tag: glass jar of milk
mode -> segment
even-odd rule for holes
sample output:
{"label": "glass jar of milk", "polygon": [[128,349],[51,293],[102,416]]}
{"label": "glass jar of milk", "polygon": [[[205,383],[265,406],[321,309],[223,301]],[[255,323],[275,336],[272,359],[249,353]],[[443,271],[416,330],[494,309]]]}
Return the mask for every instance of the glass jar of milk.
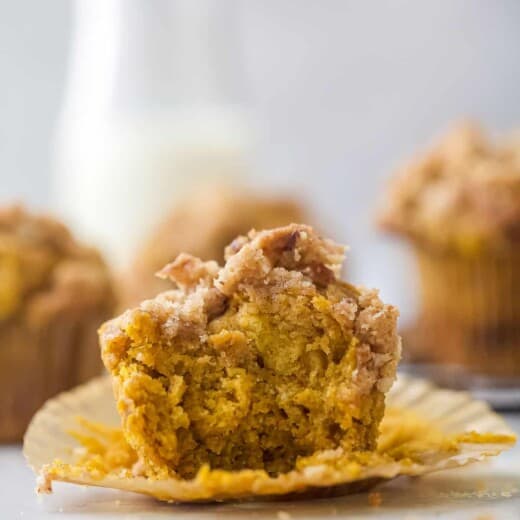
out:
{"label": "glass jar of milk", "polygon": [[54,191],[57,209],[78,234],[101,248],[117,267],[123,267],[129,262],[136,247],[150,229],[182,197],[202,182],[218,182],[245,176],[249,170],[252,135],[242,96],[241,73],[234,0],[76,0],[76,23],[68,83],[55,141]]}

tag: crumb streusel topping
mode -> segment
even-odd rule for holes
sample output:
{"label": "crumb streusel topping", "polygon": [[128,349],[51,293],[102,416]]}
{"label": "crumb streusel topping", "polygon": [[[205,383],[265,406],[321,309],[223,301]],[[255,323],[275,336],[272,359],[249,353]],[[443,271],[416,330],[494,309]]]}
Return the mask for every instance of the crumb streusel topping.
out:
{"label": "crumb streusel topping", "polygon": [[514,136],[493,142],[477,127],[467,123],[455,128],[431,150],[413,161],[400,172],[393,181],[381,219],[382,226],[389,230],[407,235],[420,242],[458,248],[470,252],[483,246],[494,245],[500,246],[520,240],[520,139]]}

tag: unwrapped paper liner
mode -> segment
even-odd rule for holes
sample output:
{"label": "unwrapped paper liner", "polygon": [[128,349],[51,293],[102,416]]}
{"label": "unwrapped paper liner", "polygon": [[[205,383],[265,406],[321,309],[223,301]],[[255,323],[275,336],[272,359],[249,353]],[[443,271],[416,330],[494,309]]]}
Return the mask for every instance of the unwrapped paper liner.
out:
{"label": "unwrapped paper liner", "polygon": [[[39,491],[50,492],[52,480],[132,491],[172,502],[206,502],[250,498],[273,498],[335,496],[367,489],[378,483],[403,475],[416,476],[436,471],[459,467],[496,455],[512,446],[515,441],[514,435],[501,418],[483,402],[474,400],[468,393],[440,389],[423,380],[401,375],[387,397],[387,413],[382,423],[378,452],[349,455],[330,450],[298,462],[293,471],[273,477],[262,470],[227,471],[202,467],[193,480],[175,479],[154,480],[139,475],[137,460],[123,438],[109,380],[102,377],[50,400],[35,416],[25,436],[24,453],[29,464],[38,476]],[[105,460],[110,460],[114,467],[109,472],[100,470]],[[97,458],[90,455],[86,447],[97,452]],[[112,458],[105,456],[111,451]]]}

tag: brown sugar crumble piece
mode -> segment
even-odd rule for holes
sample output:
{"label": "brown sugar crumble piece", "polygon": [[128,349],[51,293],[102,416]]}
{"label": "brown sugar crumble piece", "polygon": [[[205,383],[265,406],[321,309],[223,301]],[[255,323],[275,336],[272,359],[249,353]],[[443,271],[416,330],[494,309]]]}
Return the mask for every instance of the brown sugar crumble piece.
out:
{"label": "brown sugar crumble piece", "polygon": [[350,285],[337,278],[345,249],[317,235],[311,227],[294,224],[238,238],[227,248],[224,267],[183,254],[159,273],[177,286],[106,323],[100,330],[103,362],[112,375],[124,436],[139,458],[139,473],[152,478],[193,478],[202,467],[227,470],[260,469],[273,476],[294,469],[298,459],[338,448],[348,452],[374,449],[384,409],[384,396],[393,382],[400,353],[400,341],[396,331],[397,309],[381,302],[376,291]]}

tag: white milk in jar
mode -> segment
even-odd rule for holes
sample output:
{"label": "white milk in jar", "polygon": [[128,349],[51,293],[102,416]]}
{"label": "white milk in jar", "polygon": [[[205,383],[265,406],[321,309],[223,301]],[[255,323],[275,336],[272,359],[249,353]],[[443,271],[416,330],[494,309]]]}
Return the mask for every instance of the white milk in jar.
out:
{"label": "white milk in jar", "polygon": [[77,0],[76,29],[68,87],[57,131],[54,158],[54,191],[57,209],[80,236],[101,248],[117,267],[124,267],[151,228],[184,196],[201,182],[237,180],[247,175],[252,141],[250,127],[238,94],[239,60],[232,54],[237,45],[233,28],[233,2],[218,5],[218,0],[180,0],[171,2],[158,0]]}

